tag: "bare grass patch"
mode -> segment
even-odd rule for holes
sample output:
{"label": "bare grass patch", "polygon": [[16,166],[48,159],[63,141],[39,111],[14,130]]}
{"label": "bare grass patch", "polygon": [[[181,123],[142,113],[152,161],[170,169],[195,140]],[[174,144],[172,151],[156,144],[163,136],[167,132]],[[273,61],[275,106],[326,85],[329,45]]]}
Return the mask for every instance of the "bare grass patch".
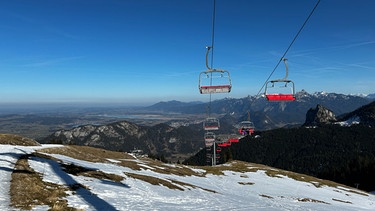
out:
{"label": "bare grass patch", "polygon": [[353,203],[349,201],[339,200],[341,199],[332,198],[333,201],[341,202],[344,203],[351,204]]}
{"label": "bare grass patch", "polygon": [[84,168],[84,167],[73,164],[61,164],[62,167],[64,167],[64,171],[70,174],[78,176],[83,176],[90,177],[98,179],[109,180],[119,183],[125,178],[119,175],[106,173],[105,173],[101,171],[93,169]]}
{"label": "bare grass patch", "polygon": [[183,191],[185,190],[182,188],[176,185],[175,185],[169,181],[162,179],[146,175],[137,174],[133,173],[125,172],[127,173],[123,173],[126,175],[133,178],[138,179],[151,184],[154,185],[161,185],[169,188],[170,189],[178,190]]}
{"label": "bare grass patch", "polygon": [[244,185],[253,185],[256,183],[250,182],[238,182],[239,184]]}
{"label": "bare grass patch", "polygon": [[59,154],[74,158],[79,160],[83,160],[91,162],[97,162],[108,163],[110,162],[106,159],[108,158],[120,160],[121,159],[134,159],[134,158],[126,153],[122,152],[116,152],[103,149],[86,146],[82,146],[70,145],[68,146],[52,148],[49,148],[38,150],[38,152],[42,152],[50,154]]}
{"label": "bare grass patch", "polygon": [[12,145],[29,146],[40,146],[40,144],[36,141],[32,139],[17,135],[9,134],[0,134],[0,144],[8,145]]}
{"label": "bare grass patch", "polygon": [[329,203],[319,200],[308,198],[299,198],[298,201],[303,202],[311,202],[318,203],[329,204]]}
{"label": "bare grass patch", "polygon": [[258,195],[265,198],[274,199],[272,198],[274,197],[270,196],[263,194]]}
{"label": "bare grass patch", "polygon": [[67,201],[65,200],[67,188],[53,183],[43,182],[41,175],[30,168],[28,163],[28,159],[30,155],[23,155],[17,162],[14,170],[12,174],[12,178],[10,190],[11,206],[23,210],[29,210],[36,206],[41,205],[48,205],[51,209],[56,210],[77,210],[71,207],[68,207]]}

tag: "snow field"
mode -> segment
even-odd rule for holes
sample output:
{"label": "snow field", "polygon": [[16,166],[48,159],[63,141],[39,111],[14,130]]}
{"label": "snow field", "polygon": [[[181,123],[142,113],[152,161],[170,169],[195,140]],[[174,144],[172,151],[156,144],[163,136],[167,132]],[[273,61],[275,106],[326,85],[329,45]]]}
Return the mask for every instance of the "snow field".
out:
{"label": "snow field", "polygon": [[[272,177],[267,175],[263,169],[253,172],[245,172],[223,171],[224,175],[218,175],[208,174],[204,176],[182,176],[171,174],[164,174],[153,171],[156,166],[149,166],[144,162],[137,160],[144,169],[140,170],[134,170],[130,168],[117,165],[118,161],[113,159],[108,159],[113,163],[97,163],[79,160],[58,154],[47,154],[56,158],[67,164],[73,164],[90,169],[96,169],[106,173],[115,174],[125,178],[119,183],[108,180],[82,176],[75,176],[64,172],[58,162],[33,156],[29,160],[30,167],[42,174],[44,181],[67,186],[77,184],[87,188],[79,188],[75,191],[69,191],[67,198],[69,206],[80,209],[89,210],[193,210],[343,210],[375,210],[375,196],[370,194],[359,194],[359,190],[341,187],[315,186],[311,183],[298,181],[282,175]],[[40,147],[24,147],[0,145],[0,173],[2,185],[0,187],[0,210],[9,210],[9,190],[12,170],[17,159],[23,154],[32,152],[37,149],[51,146],[47,145]],[[184,190],[171,189],[162,185],[153,185],[148,182],[125,175],[130,173],[167,180]],[[48,210],[47,206],[38,206],[34,210]],[[201,169],[196,168],[192,171],[205,172]],[[169,167],[180,167],[169,163]]]}

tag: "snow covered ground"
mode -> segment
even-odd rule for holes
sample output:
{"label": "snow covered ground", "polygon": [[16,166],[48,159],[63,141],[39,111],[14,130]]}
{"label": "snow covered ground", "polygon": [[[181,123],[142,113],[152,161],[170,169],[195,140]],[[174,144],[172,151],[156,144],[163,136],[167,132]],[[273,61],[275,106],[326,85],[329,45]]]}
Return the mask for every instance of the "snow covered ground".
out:
{"label": "snow covered ground", "polygon": [[[150,166],[141,160],[136,160],[143,168],[136,170],[118,165],[120,161],[115,159],[108,159],[111,163],[97,163],[80,160],[57,154],[47,154],[69,164],[73,164],[91,169],[96,169],[106,173],[119,175],[126,178],[119,183],[108,180],[82,176],[76,176],[66,173],[58,162],[40,157],[31,157],[28,162],[35,171],[42,173],[44,181],[63,185],[80,184],[85,188],[79,188],[75,191],[70,191],[67,198],[69,207],[87,210],[342,210],[375,210],[375,196],[358,190],[342,187],[317,186],[310,182],[297,181],[284,175],[268,176],[264,170],[243,172],[229,171],[223,171],[224,175],[204,174],[205,170],[191,167],[193,171],[200,173],[204,176],[167,174],[158,172],[156,168],[165,168],[161,167]],[[1,179],[0,194],[0,210],[16,210],[9,207],[10,201],[9,191],[12,171],[17,160],[21,155],[32,152],[41,148],[59,146],[57,145],[44,145],[40,147],[33,147],[0,145],[0,175]],[[157,178],[169,182],[179,188],[169,188],[163,185],[154,185],[144,180],[128,176],[132,174],[143,175],[149,177]],[[38,206],[33,210],[49,210],[48,206]],[[168,164],[170,168],[180,168],[179,165]]]}

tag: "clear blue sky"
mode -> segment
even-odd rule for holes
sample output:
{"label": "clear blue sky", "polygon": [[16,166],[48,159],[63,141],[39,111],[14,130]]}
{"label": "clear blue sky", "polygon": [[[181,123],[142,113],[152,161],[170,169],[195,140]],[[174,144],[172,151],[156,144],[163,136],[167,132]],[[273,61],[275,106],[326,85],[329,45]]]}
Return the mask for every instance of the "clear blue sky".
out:
{"label": "clear blue sky", "polygon": [[[205,47],[211,44],[213,0],[26,0],[0,1],[0,103],[20,102],[115,102],[141,104],[172,100],[189,101],[201,100],[208,101],[210,95],[200,95],[198,89],[198,77],[200,72],[205,71]],[[297,92],[303,89],[309,92],[322,91],[350,94],[365,93],[375,93],[375,0],[322,0],[311,18],[286,56],[289,64],[289,78],[295,82]],[[213,67],[227,70],[231,73],[233,86],[232,93],[213,95],[213,98],[233,97],[238,98],[257,94],[259,90],[279,60],[316,3],[316,0],[217,0]],[[270,79],[282,78],[286,72],[282,62]]]}

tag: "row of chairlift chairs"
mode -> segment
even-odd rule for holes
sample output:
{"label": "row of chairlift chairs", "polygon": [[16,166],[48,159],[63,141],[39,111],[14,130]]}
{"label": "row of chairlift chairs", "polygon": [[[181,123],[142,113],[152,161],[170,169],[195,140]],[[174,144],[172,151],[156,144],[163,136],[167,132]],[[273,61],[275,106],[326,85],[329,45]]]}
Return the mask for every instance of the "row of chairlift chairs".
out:
{"label": "row of chairlift chairs", "polygon": [[[207,47],[206,62],[207,70],[200,73],[199,80],[199,90],[201,94],[229,93],[231,91],[232,85],[229,71],[218,69],[213,69],[208,66],[208,55],[211,47]],[[268,101],[276,102],[277,101],[293,101],[296,99],[295,95],[295,91],[294,82],[288,79],[288,68],[287,59],[283,58],[284,63],[286,68],[286,73],[285,77],[281,79],[271,80],[266,83],[264,95]],[[248,135],[252,135],[254,132],[254,126],[253,122],[249,121],[242,121],[238,126],[238,131],[239,135],[232,135],[228,136],[226,140],[221,139],[217,142],[219,147],[225,147],[229,146],[234,142],[238,142],[241,137]],[[218,118],[209,117],[204,121],[203,126],[204,130],[206,131],[204,137],[206,147],[209,148],[217,141],[216,135],[213,131],[219,130],[220,124]]]}
{"label": "row of chairlift chairs", "polygon": [[[206,65],[208,69],[205,71],[200,73],[199,80],[199,90],[201,94],[227,93],[231,92],[232,84],[229,71],[218,69],[213,69],[208,66],[208,54],[210,47],[206,47],[208,48],[206,55]],[[288,68],[287,59],[283,58],[284,63],[286,68],[286,74],[284,78],[267,81],[265,88],[265,96],[268,101],[292,101],[296,100],[295,93],[295,86],[293,81],[288,79]]]}
{"label": "row of chairlift chairs", "polygon": [[209,148],[215,143],[218,143],[219,148],[220,147],[225,147],[230,146],[232,142],[233,143],[239,142],[239,138],[240,139],[248,135],[252,135],[254,132],[255,127],[254,126],[253,122],[249,121],[242,121],[238,126],[238,134],[222,135],[218,135],[218,136],[212,131],[218,130],[220,126],[219,121],[218,119],[210,117],[211,118],[208,118],[204,121],[203,126],[204,130],[206,131],[204,137],[206,147]]}
{"label": "row of chairlift chairs", "polygon": [[[218,69],[212,69],[208,64],[208,55],[211,47],[207,47],[206,58],[206,64],[207,70],[200,73],[199,82],[199,89],[201,94],[229,93],[231,91],[232,85],[229,71]],[[219,147],[223,147],[230,146],[234,142],[239,142],[239,139],[244,136],[254,134],[254,124],[250,121],[244,121],[239,124],[238,131],[239,135],[230,135],[226,137],[222,135],[218,140],[216,135],[213,131],[219,130],[220,126],[220,123],[218,119],[213,117],[208,117],[203,124],[203,129],[206,131],[204,136],[205,142],[206,147],[209,148],[216,142],[219,140],[218,145]]]}

